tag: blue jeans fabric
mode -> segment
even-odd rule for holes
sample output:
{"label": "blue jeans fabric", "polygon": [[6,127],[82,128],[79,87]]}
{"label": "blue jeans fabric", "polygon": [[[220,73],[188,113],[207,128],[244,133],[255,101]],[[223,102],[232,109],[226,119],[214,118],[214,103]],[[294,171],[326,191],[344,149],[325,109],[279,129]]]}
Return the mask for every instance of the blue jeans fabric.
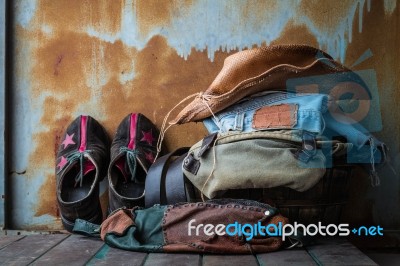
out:
{"label": "blue jeans fabric", "polygon": [[[368,142],[375,147],[383,144],[373,137],[363,126],[358,123],[345,123],[337,121],[330,113],[328,109],[330,98],[324,94],[304,94],[280,92],[277,92],[255,97],[250,97],[220,112],[209,118],[202,120],[209,133],[234,131],[247,132],[258,131],[252,127],[254,114],[259,109],[265,106],[270,106],[282,104],[295,104],[298,106],[297,117],[297,122],[292,129],[303,130],[314,133],[316,136],[323,135],[326,128],[337,133],[337,136],[345,136],[347,140],[358,148],[362,147]],[[334,137],[333,135],[326,137]]]}
{"label": "blue jeans fabric", "polygon": [[293,129],[302,129],[310,132],[317,133],[321,132],[323,127],[322,113],[326,112],[327,108],[328,99],[327,95],[317,94],[319,95],[302,95],[290,93],[274,93],[247,99],[239,103],[228,108],[222,112],[216,114],[214,118],[204,120],[204,124],[209,132],[211,133],[219,131],[218,124],[221,128],[222,132],[234,131],[249,132],[256,131],[252,127],[254,113],[259,109],[265,106],[284,104],[298,104],[298,120]]}

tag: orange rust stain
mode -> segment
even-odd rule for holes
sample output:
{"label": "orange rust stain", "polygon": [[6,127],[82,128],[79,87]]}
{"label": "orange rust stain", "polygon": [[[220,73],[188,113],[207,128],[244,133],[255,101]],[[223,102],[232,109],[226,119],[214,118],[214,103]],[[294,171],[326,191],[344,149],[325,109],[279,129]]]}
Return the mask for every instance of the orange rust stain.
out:
{"label": "orange rust stain", "polygon": [[32,76],[37,80],[41,81],[39,85],[32,88],[33,96],[36,97],[44,91],[49,91],[57,96],[61,96],[72,99],[77,98],[81,103],[90,99],[90,91],[87,87],[86,82],[84,77],[89,74],[94,66],[90,65],[95,45],[99,41],[86,35],[72,32],[65,32],[45,41],[35,50],[33,55],[36,60],[36,64],[32,71]]}
{"label": "orange rust stain", "polygon": [[[301,1],[299,8],[299,16],[305,16],[309,18],[313,21],[316,27],[324,31],[335,30],[338,24],[346,19],[350,9],[354,4],[355,0],[331,1],[324,1],[312,0],[310,1]],[[358,20],[358,12],[356,12],[354,19]],[[366,3],[364,7],[366,10]],[[359,10],[359,4],[358,7]]]}
{"label": "orange rust stain", "polygon": [[[400,73],[400,61],[397,59],[400,58],[400,51],[397,46],[400,42],[400,35],[395,33],[399,32],[400,22],[400,7],[397,5],[395,12],[389,17],[385,17],[385,13],[383,3],[379,2],[372,2],[370,13],[364,8],[363,19],[363,30],[360,34],[358,31],[358,20],[356,16],[353,26],[353,38],[351,43],[349,43],[346,55],[346,64],[350,65],[354,63],[367,49],[371,49],[373,56],[362,63],[354,67],[356,69],[363,69],[374,68],[379,76],[378,78],[378,82],[386,81],[398,76],[392,73]],[[396,80],[400,83],[400,78]]]}
{"label": "orange rust stain", "polygon": [[[242,10],[240,10],[242,13],[242,17],[241,21],[238,22],[241,23],[246,23],[246,21],[250,20],[254,20],[254,16],[256,18],[255,21],[259,22],[261,26],[262,25],[266,18],[266,14],[270,13],[274,13],[274,11],[272,11],[277,9],[277,2],[280,0],[271,0],[267,1],[263,0],[247,0],[246,4]],[[234,9],[235,6],[232,2],[231,4]]]}
{"label": "orange rust stain", "polygon": [[[228,55],[225,53],[217,53],[215,59],[214,63],[210,62],[207,56],[206,52],[199,52],[193,51],[186,61],[177,55],[176,51],[169,46],[164,38],[160,36],[155,36],[148,43],[146,47],[135,56],[135,71],[136,75],[133,81],[124,85],[120,84],[115,78],[103,87],[102,99],[107,117],[104,123],[109,130],[115,129],[118,125],[124,116],[131,112],[140,112],[147,116],[160,128],[162,122],[165,115],[181,100],[187,96],[196,92],[203,91],[207,88],[219,71],[223,63],[223,59]],[[169,149],[173,149],[185,145],[191,145],[205,135],[205,129],[200,123],[183,126],[176,126],[171,128],[171,131],[166,134],[166,143]]]}
{"label": "orange rust stain", "polygon": [[112,79],[120,80],[118,81],[126,86],[130,86],[129,85],[130,80],[124,81],[121,80],[121,76],[126,75],[132,72],[135,73],[136,71],[136,64],[134,60],[135,56],[136,56],[137,52],[136,48],[125,46],[121,41],[117,41],[113,44],[108,44],[104,46],[104,60],[103,64],[104,64],[107,71],[111,78]]}
{"label": "orange rust stain", "polygon": [[40,26],[42,23],[48,25],[56,31],[77,31],[85,29],[85,27],[90,27],[96,30],[109,33],[120,31],[121,13],[123,1],[93,1],[87,0],[83,1],[79,0],[60,0],[56,1],[48,0],[42,0],[37,5],[38,15],[34,17],[34,23]]}
{"label": "orange rust stain", "polygon": [[56,77],[59,73],[59,65],[61,64],[62,60],[64,57],[64,55],[59,55],[56,59],[56,61],[54,67],[54,75],[56,75]]}
{"label": "orange rust stain", "polygon": [[191,0],[181,1],[177,0],[169,1],[147,0],[145,1],[137,1],[136,3],[137,17],[139,29],[141,34],[145,36],[150,32],[152,28],[157,26],[164,27],[168,26],[173,16],[178,14],[172,12],[176,11],[179,7],[182,11],[183,10],[193,4]]}
{"label": "orange rust stain", "polygon": [[294,22],[289,22],[285,27],[285,28],[279,37],[279,38],[270,43],[272,44],[270,45],[279,44],[305,44],[310,45],[314,47],[318,47],[318,43],[316,39],[305,25],[296,25],[292,23]]}
{"label": "orange rust stain", "polygon": [[72,117],[70,112],[65,112],[65,110],[69,110],[70,108],[74,106],[74,102],[70,99],[58,99],[54,97],[50,96],[49,96],[47,97],[46,97],[43,103],[42,107],[45,113],[41,118],[40,122],[44,125],[53,125],[55,121],[56,122],[60,122],[64,123],[69,121],[68,120],[72,121],[73,117]]}
{"label": "orange rust stain", "polygon": [[42,185],[39,190],[40,191],[38,195],[38,204],[36,208],[35,216],[39,216],[47,214],[57,217],[59,215],[55,190],[56,192],[56,180],[54,176],[50,174],[46,176],[46,180]]}

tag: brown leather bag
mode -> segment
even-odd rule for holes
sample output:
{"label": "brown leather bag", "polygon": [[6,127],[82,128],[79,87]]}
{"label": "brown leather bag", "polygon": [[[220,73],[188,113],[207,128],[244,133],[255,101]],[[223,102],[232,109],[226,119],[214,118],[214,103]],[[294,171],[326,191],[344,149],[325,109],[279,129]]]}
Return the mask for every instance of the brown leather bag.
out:
{"label": "brown leather bag", "polygon": [[264,91],[286,91],[286,82],[290,79],[305,77],[310,77],[324,75],[324,84],[332,84],[332,87],[339,82],[344,82],[349,81],[357,84],[364,83],[358,75],[334,60],[326,53],[318,49],[305,45],[277,45],[265,47],[256,48],[239,52],[226,58],[222,69],[215,79],[206,91],[198,94],[196,98],[183,109],[171,123],[174,124],[181,124],[195,121],[199,121],[212,115],[211,111],[216,113],[232,105],[247,96]]}

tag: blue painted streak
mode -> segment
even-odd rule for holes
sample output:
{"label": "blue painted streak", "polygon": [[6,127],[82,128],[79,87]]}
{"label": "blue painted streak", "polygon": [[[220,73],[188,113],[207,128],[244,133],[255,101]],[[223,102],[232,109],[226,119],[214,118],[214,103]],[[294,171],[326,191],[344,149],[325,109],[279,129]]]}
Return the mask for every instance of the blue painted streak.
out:
{"label": "blue painted streak", "polygon": [[[213,62],[215,51],[222,51],[241,50],[264,43],[268,44],[280,37],[289,21],[299,25],[305,25],[317,39],[320,48],[326,51],[339,61],[344,62],[348,45],[352,40],[352,30],[355,16],[358,9],[358,31],[362,33],[364,3],[367,3],[367,12],[371,10],[371,0],[357,0],[349,7],[347,15],[342,19],[338,19],[335,25],[320,28],[315,22],[303,14],[299,8],[301,0],[268,1],[272,7],[257,12],[263,15],[247,15],[243,18],[243,11],[253,6],[251,1],[242,0],[233,2],[229,1],[197,0],[191,7],[177,4],[170,25],[156,26],[147,34],[141,33],[138,24],[136,13],[136,0],[126,0],[123,6],[120,25],[120,31],[112,33],[89,26],[83,28],[87,34],[112,43],[119,39],[128,46],[141,50],[145,47],[148,41],[155,35],[161,35],[166,38],[170,46],[174,48],[178,54],[186,59],[190,54],[193,48],[198,51],[207,50],[208,58]],[[36,0],[19,0],[15,2],[17,24],[27,29],[36,11]],[[390,14],[396,9],[397,0],[385,0],[383,4],[386,12]],[[134,72],[131,76],[121,77],[123,83],[134,78]]]}
{"label": "blue painted streak", "polygon": [[293,22],[298,25],[305,25],[316,38],[320,48],[325,50],[335,58],[344,61],[348,44],[352,42],[352,29],[355,16],[358,11],[359,32],[362,32],[363,12],[366,1],[368,12],[371,5],[370,0],[357,0],[349,7],[347,15],[343,19],[337,18],[336,25],[321,28],[312,20],[301,12],[300,8],[301,0],[295,0],[270,1],[271,9],[257,10],[262,15],[248,15],[243,18],[243,10],[248,8],[249,2],[244,0],[235,2],[223,1],[199,0],[189,7],[180,7],[175,10],[170,25],[154,26],[149,33],[145,35],[140,32],[136,15],[136,6],[134,1],[128,0],[122,9],[121,30],[116,33],[102,32],[91,27],[85,28],[88,34],[108,42],[114,42],[119,39],[127,45],[141,50],[154,35],[163,35],[167,40],[169,45],[175,49],[179,55],[186,59],[190,54],[193,48],[198,51],[207,50],[208,57],[212,62],[216,51],[222,51],[241,50],[264,43],[268,44],[280,37],[288,23]]}
{"label": "blue painted streak", "polygon": [[13,1],[16,18],[15,18],[18,25],[22,26],[23,28],[27,28],[35,14],[36,10],[36,0],[15,0],[17,1]]}

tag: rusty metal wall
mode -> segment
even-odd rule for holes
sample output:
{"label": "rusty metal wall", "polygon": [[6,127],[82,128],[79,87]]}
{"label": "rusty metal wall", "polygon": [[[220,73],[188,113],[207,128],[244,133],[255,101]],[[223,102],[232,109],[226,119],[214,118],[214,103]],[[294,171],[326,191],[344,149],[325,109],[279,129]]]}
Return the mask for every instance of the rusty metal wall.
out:
{"label": "rusty metal wall", "polygon": [[[393,168],[400,173],[400,123],[398,110],[400,77],[400,3],[395,0],[375,1],[366,0],[338,1],[293,0],[241,1],[187,0],[178,1],[130,0],[112,1],[50,0],[14,0],[11,5],[13,15],[13,58],[11,98],[8,108],[12,114],[10,133],[10,171],[7,177],[10,181],[10,228],[32,230],[56,230],[61,228],[55,197],[55,153],[68,123],[79,114],[91,115],[101,122],[111,137],[122,118],[130,112],[142,112],[160,127],[165,114],[178,102],[186,96],[206,89],[222,67],[224,58],[237,51],[255,46],[288,43],[303,43],[322,48],[346,65],[356,70],[374,69],[377,76],[383,127],[376,135],[389,144]],[[377,223],[388,228],[400,229],[399,196],[400,190],[398,177],[389,168],[382,171],[382,186],[373,189],[367,176],[359,172],[355,178],[349,204],[343,214],[346,219],[355,223]],[[166,135],[166,143],[170,149],[192,144],[204,136],[205,130],[201,123],[173,127]],[[103,192],[102,201],[106,202],[107,194]],[[102,192],[107,189],[103,183]]]}

